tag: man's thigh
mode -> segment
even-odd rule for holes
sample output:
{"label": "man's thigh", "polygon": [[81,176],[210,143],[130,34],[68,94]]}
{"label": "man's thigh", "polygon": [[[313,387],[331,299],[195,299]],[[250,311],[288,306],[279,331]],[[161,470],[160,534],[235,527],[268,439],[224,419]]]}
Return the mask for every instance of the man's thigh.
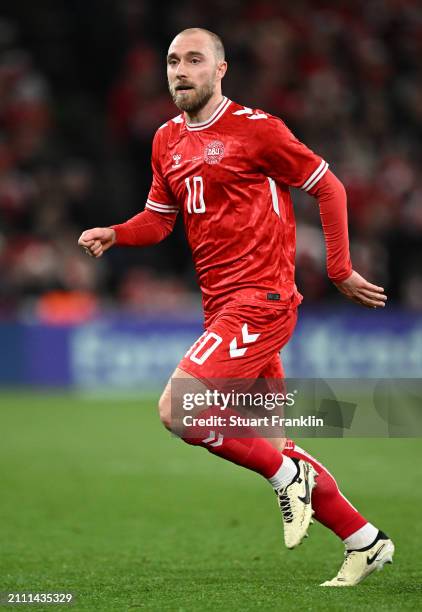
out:
{"label": "man's thigh", "polygon": [[[185,372],[181,378],[191,375],[195,381],[195,391],[201,383],[212,389],[244,391],[253,389],[262,394],[268,392],[279,393],[284,391],[284,373],[280,359],[279,352],[289,340],[293,332],[297,318],[297,310],[280,311],[239,305],[236,309],[231,308],[225,309],[192,346],[181,361],[173,377]],[[280,450],[284,447],[285,439],[282,430],[261,430],[259,434],[268,439],[270,443]]]}

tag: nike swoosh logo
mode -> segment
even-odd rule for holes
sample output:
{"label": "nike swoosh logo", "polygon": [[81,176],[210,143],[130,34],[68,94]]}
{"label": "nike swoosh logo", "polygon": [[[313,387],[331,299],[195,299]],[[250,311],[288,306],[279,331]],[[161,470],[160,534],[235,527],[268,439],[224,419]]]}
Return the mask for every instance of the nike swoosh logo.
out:
{"label": "nike swoosh logo", "polygon": [[385,546],[385,544],[383,544],[372,557],[368,557],[367,560],[367,565],[371,565],[376,559],[378,555],[382,550]]}
{"label": "nike swoosh logo", "polygon": [[310,502],[310,492],[309,487],[308,474],[306,474],[305,479],[305,496],[303,497],[298,496],[298,499],[304,503],[305,504],[309,504]]}

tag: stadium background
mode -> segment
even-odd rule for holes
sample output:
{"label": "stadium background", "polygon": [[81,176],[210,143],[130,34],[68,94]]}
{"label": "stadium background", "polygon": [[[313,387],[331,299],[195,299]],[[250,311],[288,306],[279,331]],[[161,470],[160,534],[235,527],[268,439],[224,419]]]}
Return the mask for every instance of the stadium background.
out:
{"label": "stadium background", "polygon": [[[238,102],[280,115],[299,138],[328,160],[348,191],[352,257],[355,268],[372,282],[384,286],[389,297],[386,311],[369,312],[347,304],[326,279],[324,245],[315,201],[302,193],[294,192],[298,232],[297,283],[305,299],[295,337],[283,355],[288,376],[420,377],[422,361],[422,193],[421,162],[422,88],[420,71],[422,16],[417,0],[255,2],[235,0],[156,2],[137,0],[45,0],[4,2],[0,12],[0,290],[0,395],[2,430],[4,556],[3,589],[73,586],[89,609],[139,608],[162,609],[203,609],[222,568],[234,578],[221,585],[219,605],[225,609],[274,609],[278,590],[270,569],[280,553],[273,540],[278,524],[270,503],[256,508],[256,494],[267,499],[252,475],[216,463],[204,453],[184,448],[161,431],[153,410],[158,390],[186,348],[201,331],[200,299],[180,219],[173,234],[163,244],[143,250],[115,249],[96,262],[79,251],[75,243],[83,228],[120,222],[142,209],[150,182],[150,148],[154,129],[175,113],[166,88],[164,56],[170,39],[182,28],[198,24],[220,33],[225,43],[230,68],[224,82],[224,93]],[[355,500],[390,524],[398,518],[389,505],[384,466],[403,496],[394,508],[410,516],[421,494],[391,461],[392,453],[413,462],[421,449],[417,441],[349,440],[344,456],[338,441],[307,444],[342,476]],[[316,552],[334,541],[318,530],[318,548],[301,550],[301,568],[288,595],[305,609],[309,602],[300,592]],[[171,520],[158,506],[167,504],[164,486],[186,513],[174,507],[175,528],[163,528],[168,548],[151,536]],[[197,499],[199,492],[214,514],[217,532],[207,538],[207,552],[196,551],[209,518]],[[263,533],[255,555],[239,496],[255,508],[250,514],[253,529]],[[172,564],[185,568],[207,564],[185,587]],[[337,550],[323,570],[332,573],[341,558]],[[397,572],[386,585],[398,597]],[[224,499],[215,500],[216,477]],[[416,591],[405,591],[409,607]],[[251,576],[249,560],[255,557],[255,574]],[[368,474],[367,465],[376,468],[376,476]],[[194,535],[185,522],[198,529]]]}

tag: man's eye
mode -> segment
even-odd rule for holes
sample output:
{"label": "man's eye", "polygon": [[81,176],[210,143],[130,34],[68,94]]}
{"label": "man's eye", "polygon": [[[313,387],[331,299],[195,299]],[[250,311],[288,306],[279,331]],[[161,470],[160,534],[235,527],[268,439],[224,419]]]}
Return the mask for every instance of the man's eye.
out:
{"label": "man's eye", "polygon": [[196,64],[200,62],[199,58],[194,58],[190,61],[195,64]]}

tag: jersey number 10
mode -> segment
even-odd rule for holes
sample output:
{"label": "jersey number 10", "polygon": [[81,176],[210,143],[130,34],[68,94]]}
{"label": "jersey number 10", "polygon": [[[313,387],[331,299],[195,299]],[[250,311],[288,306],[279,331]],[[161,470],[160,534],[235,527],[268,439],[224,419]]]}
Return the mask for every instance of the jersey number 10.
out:
{"label": "jersey number 10", "polygon": [[[188,195],[187,206],[187,210],[189,214],[196,213],[206,213],[206,208],[204,198],[204,192],[203,179],[201,176],[187,177],[185,180]],[[193,183],[193,188],[191,185],[191,178]]]}

